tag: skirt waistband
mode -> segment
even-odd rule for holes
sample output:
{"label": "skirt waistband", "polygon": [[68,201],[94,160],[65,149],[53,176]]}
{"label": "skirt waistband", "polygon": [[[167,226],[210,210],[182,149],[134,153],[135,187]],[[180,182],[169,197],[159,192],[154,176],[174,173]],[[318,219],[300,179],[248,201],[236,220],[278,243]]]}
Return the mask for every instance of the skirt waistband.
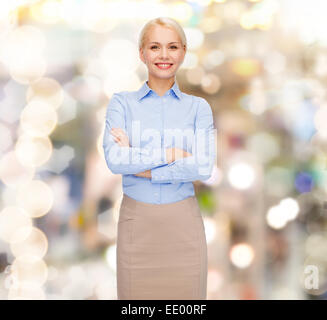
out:
{"label": "skirt waistband", "polygon": [[182,206],[186,204],[189,201],[190,205],[194,204],[197,200],[195,196],[191,196],[179,201],[170,203],[156,204],[148,203],[136,200],[130,197],[125,194],[123,194],[123,196],[121,204],[121,208],[126,207],[130,209],[136,209],[147,208],[168,210],[176,207],[177,206]]}

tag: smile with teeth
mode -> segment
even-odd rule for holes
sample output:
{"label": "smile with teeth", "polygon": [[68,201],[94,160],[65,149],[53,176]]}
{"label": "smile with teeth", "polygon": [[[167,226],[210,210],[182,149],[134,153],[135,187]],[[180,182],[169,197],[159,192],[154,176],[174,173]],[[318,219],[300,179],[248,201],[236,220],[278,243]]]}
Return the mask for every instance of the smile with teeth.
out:
{"label": "smile with teeth", "polygon": [[165,63],[167,64],[161,63],[159,63],[155,65],[161,69],[169,69],[172,65],[173,64],[169,64]]}

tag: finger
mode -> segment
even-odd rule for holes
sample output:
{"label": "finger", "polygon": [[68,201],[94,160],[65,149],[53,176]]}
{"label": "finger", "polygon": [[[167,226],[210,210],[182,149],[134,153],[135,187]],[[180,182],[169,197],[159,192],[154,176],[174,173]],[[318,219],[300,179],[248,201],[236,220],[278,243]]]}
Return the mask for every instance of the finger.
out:
{"label": "finger", "polygon": [[116,129],[111,129],[110,133],[112,134],[116,134],[115,135],[119,134],[119,131]]}
{"label": "finger", "polygon": [[125,135],[125,131],[121,129],[117,129],[116,132],[119,134]]}
{"label": "finger", "polygon": [[119,137],[121,135],[117,134],[119,133],[113,132],[111,134],[116,137]]}

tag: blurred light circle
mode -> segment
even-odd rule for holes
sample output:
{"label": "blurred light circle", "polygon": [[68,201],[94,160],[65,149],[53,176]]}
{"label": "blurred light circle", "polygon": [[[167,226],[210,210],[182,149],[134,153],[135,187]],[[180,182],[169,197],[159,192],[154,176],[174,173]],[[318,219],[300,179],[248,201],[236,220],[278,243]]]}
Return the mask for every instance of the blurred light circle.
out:
{"label": "blurred light circle", "polygon": [[81,19],[81,15],[83,14],[83,7],[80,2],[77,2],[73,0],[68,0],[61,2],[61,12],[60,14],[63,21],[73,29],[80,28],[82,28],[84,19]]}
{"label": "blurred light circle", "polygon": [[46,300],[46,295],[43,288],[39,284],[26,281],[20,283],[16,286],[10,287],[9,291],[8,292],[8,300]]}
{"label": "blurred light circle", "polygon": [[18,140],[15,147],[15,151],[18,159],[23,165],[31,167],[35,167],[40,166],[48,161],[51,155],[52,151],[52,145],[51,140],[47,137],[33,137],[26,135],[21,135]]}
{"label": "blurred light circle", "polygon": [[84,1],[84,9],[88,14],[83,17],[83,25],[85,29],[95,32],[100,33],[104,33],[108,32],[114,28],[119,23],[118,19],[108,15],[112,12],[110,12],[112,3],[109,3],[103,0],[93,1],[94,0]]}
{"label": "blurred light circle", "polygon": [[15,257],[22,255],[27,254],[41,258],[46,254],[48,247],[48,243],[47,238],[43,232],[39,229],[35,227],[23,227],[16,232],[11,239],[10,246],[12,252]]}
{"label": "blurred light circle", "polygon": [[317,232],[310,234],[307,238],[305,242],[305,253],[313,258],[317,259],[321,259],[321,257],[326,257],[327,255],[327,237],[325,233],[321,232]]}
{"label": "blurred light circle", "polygon": [[250,137],[247,141],[247,147],[249,151],[258,156],[259,160],[265,163],[271,160],[277,156],[279,155],[280,151],[279,145],[275,138],[271,135],[267,133],[263,132],[261,133],[257,133]]}
{"label": "blurred light circle", "polygon": [[203,62],[203,66],[208,70],[210,70],[220,65],[224,62],[225,58],[224,52],[220,50],[213,50],[204,57]]}
{"label": "blurred light circle", "polygon": [[0,178],[4,184],[11,187],[19,185],[25,183],[33,178],[35,172],[35,168],[27,167],[23,166],[20,161],[19,162],[15,153],[15,152],[11,151],[11,152],[5,154],[0,160]]}
{"label": "blurred light circle", "polygon": [[231,70],[236,74],[240,76],[247,77],[255,76],[255,75],[259,74],[260,70],[260,65],[258,61],[254,59],[236,59],[232,61],[231,60],[230,66]]}
{"label": "blurred light circle", "polygon": [[212,16],[212,17],[204,17],[200,25],[201,30],[206,33],[210,33],[218,31],[221,28],[222,22],[223,21],[216,16]]}
{"label": "blurred light circle", "polygon": [[114,270],[116,271],[116,245],[111,245],[106,249],[105,256],[106,261],[108,265],[109,266]]}
{"label": "blurred light circle", "polygon": [[245,189],[249,188],[253,184],[255,177],[254,169],[248,164],[244,163],[240,163],[232,165],[228,172],[228,179],[232,186],[238,189]]}
{"label": "blurred light circle", "polygon": [[28,214],[32,217],[39,217],[44,215],[49,212],[52,207],[54,199],[53,191],[47,184],[42,181],[38,180],[34,180],[19,188],[17,195],[17,202],[21,207],[25,209]]}
{"label": "blurred light circle", "polygon": [[188,27],[184,28],[185,33],[188,40],[188,46],[187,44],[188,50],[196,50],[200,48],[203,44],[204,39],[204,35],[202,31],[200,29],[196,28],[186,28]]}
{"label": "blurred light circle", "polygon": [[23,25],[16,28],[10,32],[6,38],[6,44],[3,48],[2,55],[4,63],[8,66],[12,67],[16,64],[20,65],[21,64],[26,66],[28,62],[25,57],[31,57],[35,56],[38,58],[45,48],[46,42],[45,37],[41,31],[37,28],[33,26],[29,25]]}
{"label": "blurred light circle", "polygon": [[212,219],[207,218],[205,219],[204,220],[205,233],[206,235],[207,243],[211,243],[214,239],[216,235],[217,230],[215,223],[216,222]]}
{"label": "blurred light circle", "polygon": [[0,238],[7,242],[10,242],[15,233],[22,227],[32,227],[32,221],[30,217],[26,211],[19,207],[12,206],[8,206],[3,209],[0,213]]}
{"label": "blurred light circle", "polygon": [[[190,4],[186,2],[178,1],[174,2],[172,2],[170,6],[168,6],[167,10],[168,10],[165,16],[168,16],[175,19],[180,22],[183,21],[187,21],[192,18],[193,14],[192,8]],[[165,7],[161,8],[164,9]]]}
{"label": "blurred light circle", "polygon": [[61,2],[58,2],[53,0],[49,0],[46,2],[42,2],[36,5],[32,6],[31,6],[30,10],[31,14],[34,19],[43,22],[41,23],[53,24],[59,22],[61,18],[60,16],[61,12]]}
{"label": "blurred light circle", "polygon": [[26,25],[14,29],[6,38],[6,44],[2,53],[3,60],[9,71],[9,73],[14,80],[22,84],[27,84],[37,80],[45,73],[47,65],[42,55],[45,47],[45,38],[40,30],[33,26]]}
{"label": "blurred light circle", "polygon": [[14,63],[9,66],[9,72],[12,78],[17,82],[25,85],[38,80],[45,74],[47,66],[45,59],[41,56],[34,55],[28,56],[30,55],[25,55],[23,59],[20,59]]}
{"label": "blurred light circle", "polygon": [[224,281],[224,277],[222,273],[215,269],[210,268],[208,271],[208,292],[213,293],[218,291],[221,287]]}
{"label": "blurred light circle", "polygon": [[314,185],[313,177],[309,173],[305,172],[301,172],[296,175],[294,185],[295,183],[295,188],[300,192],[302,193],[311,191]]}
{"label": "blurred light circle", "polygon": [[235,245],[231,248],[229,256],[231,261],[236,267],[241,268],[245,268],[249,266],[252,262],[254,257],[254,253],[253,248],[249,245],[244,243],[240,243]]}
{"label": "blurred light circle", "polygon": [[56,109],[59,108],[63,101],[64,97],[64,93],[62,88],[60,84],[56,80],[49,78],[44,77],[35,82],[31,83],[28,88],[26,96],[27,102],[38,99],[44,101],[49,104]]}
{"label": "blurred light circle", "polygon": [[118,74],[125,73],[130,74],[134,72],[138,67],[140,63],[138,50],[137,49],[136,44],[129,40],[119,39],[115,39],[108,41],[101,51],[99,57],[99,58],[110,74]]}
{"label": "blurred light circle", "polygon": [[209,94],[212,94],[217,93],[221,86],[221,82],[217,75],[216,75],[212,73],[211,74],[207,74],[202,77],[201,82],[201,86],[203,91]]}
{"label": "blurred light circle", "polygon": [[112,285],[108,282],[101,280],[99,282],[98,280],[94,288],[94,293],[95,293],[98,300],[112,300],[116,299],[116,294],[113,289]]}
{"label": "blurred light circle", "polygon": [[247,30],[253,29],[255,26],[255,22],[253,18],[253,15],[249,12],[244,12],[241,17],[240,22],[241,27]]}
{"label": "blurred light circle", "polygon": [[201,83],[202,77],[203,77],[205,73],[202,67],[198,66],[197,67],[190,69],[189,68],[186,72],[186,77],[188,82],[193,85],[200,85]]}
{"label": "blurred light circle", "polygon": [[23,130],[30,135],[38,137],[50,135],[56,126],[58,118],[56,112],[52,106],[47,103],[40,101],[36,100],[32,100],[22,111],[20,119]]}
{"label": "blurred light circle", "polygon": [[276,50],[275,51],[269,52],[264,58],[264,68],[271,74],[278,74],[284,71],[287,63],[286,58],[283,54]]}
{"label": "blurred light circle", "polygon": [[34,283],[38,285],[42,285],[46,282],[48,274],[48,269],[46,263],[39,257],[27,254],[25,254],[16,258],[13,262],[11,266],[11,275],[18,281],[18,285],[21,282],[30,282]]}
{"label": "blurred light circle", "polygon": [[297,216],[299,212],[299,208],[300,210],[298,203],[295,199],[289,197],[282,200],[281,199],[280,205],[281,207],[284,211],[288,220],[294,220]]}
{"label": "blurred light circle", "polygon": [[284,211],[279,204],[278,206],[274,206],[269,209],[266,216],[266,220],[269,226],[275,229],[279,229],[283,228],[286,224],[288,220],[288,218]]}
{"label": "blurred light circle", "polygon": [[103,90],[107,96],[107,97],[111,98],[114,92],[121,91],[122,87],[123,89],[129,91],[138,90],[138,89],[142,84],[138,76],[134,73],[133,74],[129,74],[127,78],[121,77],[117,77],[115,78],[111,76],[105,77],[104,81],[103,82]]}
{"label": "blurred light circle", "polygon": [[188,51],[187,51],[185,55],[184,61],[183,62],[180,67],[182,69],[192,69],[196,67],[197,67],[198,63],[198,57],[195,53]]}

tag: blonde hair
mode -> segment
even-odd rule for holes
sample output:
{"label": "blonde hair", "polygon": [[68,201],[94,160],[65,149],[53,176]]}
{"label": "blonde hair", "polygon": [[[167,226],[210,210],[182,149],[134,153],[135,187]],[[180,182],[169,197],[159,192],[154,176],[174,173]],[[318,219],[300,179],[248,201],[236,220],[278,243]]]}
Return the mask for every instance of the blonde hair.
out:
{"label": "blonde hair", "polygon": [[179,23],[174,19],[167,17],[160,17],[153,19],[146,23],[143,27],[140,33],[138,46],[139,44],[139,49],[143,48],[145,43],[147,34],[151,27],[157,25],[158,25],[174,29],[178,34],[181,40],[183,47],[184,45],[187,50],[187,42],[185,34],[183,29]]}

